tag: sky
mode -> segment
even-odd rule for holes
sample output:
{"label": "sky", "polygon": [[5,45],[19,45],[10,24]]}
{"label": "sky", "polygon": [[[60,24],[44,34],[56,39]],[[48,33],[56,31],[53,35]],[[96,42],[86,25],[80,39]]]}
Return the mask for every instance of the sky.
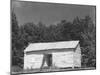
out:
{"label": "sky", "polygon": [[12,7],[17,17],[17,18],[19,25],[22,25],[28,22],[32,22],[36,24],[40,22],[42,22],[42,23],[47,25],[59,23],[61,20],[72,21],[73,21],[74,18],[78,16],[79,18],[83,18],[88,15],[93,19],[94,22],[95,20],[95,7],[93,6],[85,5],[87,6],[79,5],[65,4],[49,3],[34,2],[16,1],[12,1]]}

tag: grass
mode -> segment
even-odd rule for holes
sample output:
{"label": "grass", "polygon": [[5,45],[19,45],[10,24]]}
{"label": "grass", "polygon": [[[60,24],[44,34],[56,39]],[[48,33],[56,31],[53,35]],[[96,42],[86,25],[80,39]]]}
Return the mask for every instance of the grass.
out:
{"label": "grass", "polygon": [[29,74],[36,73],[40,73],[53,72],[59,72],[68,71],[72,71],[85,70],[95,70],[97,68],[93,67],[89,67],[87,68],[73,68],[75,69],[71,68],[49,68],[37,69],[24,70],[22,70],[18,72],[12,72],[13,75],[20,74]]}

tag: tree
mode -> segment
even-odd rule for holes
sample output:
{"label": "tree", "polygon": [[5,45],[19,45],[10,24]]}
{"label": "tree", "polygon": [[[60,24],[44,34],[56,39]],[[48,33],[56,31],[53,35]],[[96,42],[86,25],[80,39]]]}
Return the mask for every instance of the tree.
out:
{"label": "tree", "polygon": [[15,14],[13,10],[11,14],[11,20],[12,18],[11,23],[11,29],[12,35],[11,33],[12,38],[11,43],[12,41],[12,65],[18,65],[19,60],[17,54],[18,56],[17,51],[18,53],[16,45],[17,43],[18,38],[18,34],[19,28],[17,19]]}
{"label": "tree", "polygon": [[[88,16],[86,16],[85,19],[81,19],[81,24],[83,28],[83,30],[80,36],[81,36],[81,37],[83,41],[82,42],[82,46],[81,44],[82,48],[83,60],[82,58],[83,63],[81,64],[85,65],[84,64],[88,67],[96,67],[96,48],[95,50],[96,46],[96,40],[95,36],[96,38],[95,33],[96,33],[95,30],[95,25],[93,23],[92,19]],[[84,63],[84,61],[85,61],[85,62]]]}

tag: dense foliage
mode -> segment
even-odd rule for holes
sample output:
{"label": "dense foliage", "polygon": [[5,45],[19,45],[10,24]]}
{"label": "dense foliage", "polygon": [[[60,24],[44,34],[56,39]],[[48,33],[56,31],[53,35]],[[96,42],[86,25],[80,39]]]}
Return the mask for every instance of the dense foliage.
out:
{"label": "dense foliage", "polygon": [[75,40],[79,40],[80,42],[81,49],[82,53],[82,67],[96,67],[96,48],[95,50],[96,46],[96,30],[95,25],[92,20],[91,17],[87,16],[83,19],[81,19],[77,17],[72,21],[74,22],[68,22],[65,20],[63,20],[59,23],[55,25],[50,25],[48,26],[44,24],[41,22],[40,21],[37,25],[31,22],[32,23],[26,23],[23,25],[18,25],[18,22],[16,16],[14,12],[12,12],[12,27],[11,25],[12,29],[12,38],[11,43],[12,41],[12,66],[18,66],[23,67],[23,58],[24,50],[27,46],[29,43],[44,42],[61,41]]}

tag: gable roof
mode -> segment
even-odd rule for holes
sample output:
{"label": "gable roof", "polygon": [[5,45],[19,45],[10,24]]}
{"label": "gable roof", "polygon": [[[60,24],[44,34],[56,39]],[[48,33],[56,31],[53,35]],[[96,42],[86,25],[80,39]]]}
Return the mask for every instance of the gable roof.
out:
{"label": "gable roof", "polygon": [[36,51],[45,50],[52,49],[56,49],[69,48],[76,48],[77,44],[78,46],[79,41],[62,41],[58,42],[54,42],[42,43],[31,43],[27,46],[29,47],[26,47],[25,51],[24,49],[25,52],[32,51]]}

